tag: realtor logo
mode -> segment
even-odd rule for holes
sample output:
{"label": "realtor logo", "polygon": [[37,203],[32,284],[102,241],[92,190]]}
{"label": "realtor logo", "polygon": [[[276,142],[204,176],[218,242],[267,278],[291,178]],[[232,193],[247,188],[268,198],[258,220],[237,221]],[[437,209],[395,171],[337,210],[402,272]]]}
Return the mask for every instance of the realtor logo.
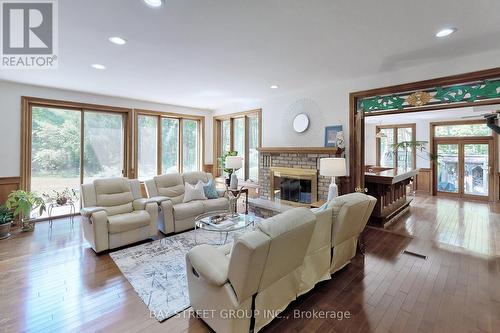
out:
{"label": "realtor logo", "polygon": [[58,38],[57,0],[0,0],[0,16],[2,20],[1,29],[1,55],[2,59],[1,64],[1,69],[36,69],[57,68],[57,62]]}

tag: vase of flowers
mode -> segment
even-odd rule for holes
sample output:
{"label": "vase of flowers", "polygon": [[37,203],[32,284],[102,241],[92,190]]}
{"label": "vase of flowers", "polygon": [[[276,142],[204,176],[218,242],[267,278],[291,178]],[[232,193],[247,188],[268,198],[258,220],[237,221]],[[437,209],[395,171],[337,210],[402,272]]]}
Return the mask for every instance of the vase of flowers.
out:
{"label": "vase of flowers", "polygon": [[6,206],[13,214],[14,218],[18,217],[21,223],[21,227],[22,231],[33,231],[35,227],[35,217],[43,214],[46,208],[44,199],[33,192],[25,191],[21,190],[17,190],[10,193],[8,197],[6,202]]}

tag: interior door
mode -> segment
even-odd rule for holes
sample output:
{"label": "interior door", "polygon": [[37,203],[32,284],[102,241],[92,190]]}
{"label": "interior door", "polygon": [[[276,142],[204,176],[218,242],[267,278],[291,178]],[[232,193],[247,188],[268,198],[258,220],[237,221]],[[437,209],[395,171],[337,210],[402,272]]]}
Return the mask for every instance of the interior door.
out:
{"label": "interior door", "polygon": [[492,178],[493,160],[490,156],[494,156],[492,149],[493,145],[492,141],[487,139],[475,140],[460,139],[456,140],[441,140],[435,144],[435,149],[437,160],[435,174],[435,191],[439,194],[468,198],[486,200],[490,199],[492,192],[493,179]]}

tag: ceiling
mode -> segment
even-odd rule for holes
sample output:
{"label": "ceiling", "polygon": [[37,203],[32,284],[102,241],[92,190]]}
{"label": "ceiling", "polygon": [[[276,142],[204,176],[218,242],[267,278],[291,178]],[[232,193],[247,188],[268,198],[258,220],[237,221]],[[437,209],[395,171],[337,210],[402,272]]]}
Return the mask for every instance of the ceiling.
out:
{"label": "ceiling", "polygon": [[[216,109],[226,104],[245,103],[338,80],[359,77],[452,58],[500,49],[498,38],[500,34],[500,1],[496,0],[386,0],[382,1],[340,0],[167,0],[159,10],[148,7],[140,0],[61,0],[59,4],[59,68],[55,70],[12,70],[0,71],[0,79],[74,90],[203,108]],[[433,36],[439,29],[450,26],[458,28],[458,32],[444,39],[438,39]],[[106,38],[116,35],[124,37],[128,42],[124,47],[111,44]],[[107,65],[107,70],[95,70],[89,66],[94,63]],[[269,89],[272,84],[278,84],[280,89]]]}

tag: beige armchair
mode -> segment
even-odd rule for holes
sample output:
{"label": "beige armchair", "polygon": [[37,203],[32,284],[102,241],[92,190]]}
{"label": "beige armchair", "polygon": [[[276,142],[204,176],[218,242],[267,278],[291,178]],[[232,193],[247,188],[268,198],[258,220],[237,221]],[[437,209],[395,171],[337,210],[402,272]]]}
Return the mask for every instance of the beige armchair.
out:
{"label": "beige armchair", "polygon": [[[202,318],[215,332],[248,332],[252,327],[256,333],[269,322],[292,301],[296,299],[300,283],[300,269],[314,229],[315,215],[307,208],[296,208],[261,222],[255,230],[244,234],[237,239],[232,247],[228,246],[218,248],[208,245],[195,246],[186,255],[188,286],[192,309],[208,314]],[[241,313],[247,314],[241,317]]]}
{"label": "beige armchair", "polygon": [[359,236],[365,227],[374,208],[377,200],[373,197],[362,193],[352,193],[335,198],[329,203],[328,207],[332,212],[332,248],[332,257],[330,271],[332,274],[349,264],[351,259],[356,255],[357,245]]}
{"label": "beige armchair", "polygon": [[156,202],[141,197],[140,181],[121,178],[95,179],[93,183],[81,185],[81,192],[82,207],[81,212],[84,236],[96,253],[119,247],[147,239],[157,234],[156,225],[158,209]]}
{"label": "beige armchair", "polygon": [[183,174],[175,173],[165,175],[157,176],[152,179],[145,182],[146,190],[149,198],[157,202],[159,207],[158,218],[158,228],[163,234],[176,233],[194,228],[194,223],[195,217],[201,214],[213,211],[222,210],[228,210],[229,206],[229,201],[224,195],[224,191],[218,191],[219,196],[217,199],[197,200],[183,203],[185,182],[194,185],[199,181],[206,183],[214,177],[211,174],[202,172],[188,172]]}

